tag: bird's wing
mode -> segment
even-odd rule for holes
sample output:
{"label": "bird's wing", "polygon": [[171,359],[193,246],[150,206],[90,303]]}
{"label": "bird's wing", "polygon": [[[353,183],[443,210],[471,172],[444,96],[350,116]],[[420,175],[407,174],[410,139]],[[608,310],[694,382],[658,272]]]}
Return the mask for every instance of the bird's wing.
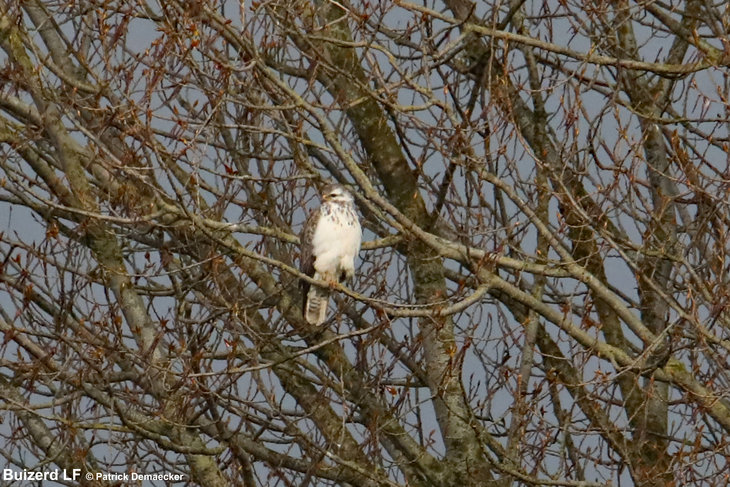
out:
{"label": "bird's wing", "polygon": [[[310,277],[314,276],[315,272],[314,264],[316,258],[313,253],[313,241],[314,235],[321,212],[319,209],[310,214],[305,223],[300,234],[300,271]],[[305,297],[310,289],[310,284],[304,280],[300,280],[300,287]]]}
{"label": "bird's wing", "polygon": [[301,254],[300,255],[300,271],[309,276],[313,276],[315,271],[314,267],[315,257],[313,254],[313,239],[320,216],[321,212],[319,209],[310,214],[305,223],[300,235]]}

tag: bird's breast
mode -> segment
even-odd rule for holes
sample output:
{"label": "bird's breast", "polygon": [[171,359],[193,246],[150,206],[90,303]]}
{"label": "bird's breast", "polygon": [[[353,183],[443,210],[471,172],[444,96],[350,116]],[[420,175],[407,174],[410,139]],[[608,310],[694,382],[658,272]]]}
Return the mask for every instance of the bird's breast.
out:
{"label": "bird's breast", "polygon": [[342,260],[347,259],[354,260],[360,250],[361,238],[361,228],[354,209],[332,207],[336,205],[324,205],[313,236],[312,248],[315,259],[315,268],[320,272],[336,272]]}

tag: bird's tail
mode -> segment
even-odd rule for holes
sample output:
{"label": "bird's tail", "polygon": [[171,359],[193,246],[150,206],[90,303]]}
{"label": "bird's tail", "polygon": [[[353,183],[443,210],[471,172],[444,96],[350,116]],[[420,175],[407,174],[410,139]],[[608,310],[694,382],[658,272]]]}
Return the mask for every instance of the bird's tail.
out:
{"label": "bird's tail", "polygon": [[[330,291],[315,285],[311,285],[305,297],[303,313],[307,322],[316,326],[321,325],[325,321],[327,311]],[[315,279],[318,279],[318,275],[314,275]]]}

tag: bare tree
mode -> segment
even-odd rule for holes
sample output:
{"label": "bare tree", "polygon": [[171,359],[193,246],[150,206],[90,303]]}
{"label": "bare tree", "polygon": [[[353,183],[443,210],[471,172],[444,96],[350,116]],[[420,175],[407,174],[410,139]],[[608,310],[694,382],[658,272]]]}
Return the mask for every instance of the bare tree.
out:
{"label": "bare tree", "polygon": [[[0,450],[11,470],[82,469],[84,485],[115,484],[101,473],[178,474],[178,485],[408,485],[412,486],[533,485],[726,485],[730,434],[730,291],[730,136],[730,13],[724,1],[525,2],[265,0],[259,2],[25,1],[0,6],[0,196],[2,208],[0,322]],[[355,193],[366,239],[353,284],[335,286],[327,323],[313,328],[301,316],[297,236],[320,187],[331,180],[348,185]]]}

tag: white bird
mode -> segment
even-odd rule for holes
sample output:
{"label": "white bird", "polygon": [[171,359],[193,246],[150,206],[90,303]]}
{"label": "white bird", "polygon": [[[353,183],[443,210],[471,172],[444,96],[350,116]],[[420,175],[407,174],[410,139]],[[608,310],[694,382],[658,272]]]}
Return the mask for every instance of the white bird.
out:
{"label": "white bird", "polygon": [[[300,234],[301,250],[300,269],[305,274],[315,279],[331,282],[340,282],[354,278],[355,268],[354,261],[360,250],[362,233],[352,194],[342,186],[337,184],[331,184],[324,187],[321,193],[321,206],[309,216]],[[302,313],[309,324],[319,325],[325,322],[330,290],[319,286],[311,286],[307,281],[300,281],[304,296]]]}

